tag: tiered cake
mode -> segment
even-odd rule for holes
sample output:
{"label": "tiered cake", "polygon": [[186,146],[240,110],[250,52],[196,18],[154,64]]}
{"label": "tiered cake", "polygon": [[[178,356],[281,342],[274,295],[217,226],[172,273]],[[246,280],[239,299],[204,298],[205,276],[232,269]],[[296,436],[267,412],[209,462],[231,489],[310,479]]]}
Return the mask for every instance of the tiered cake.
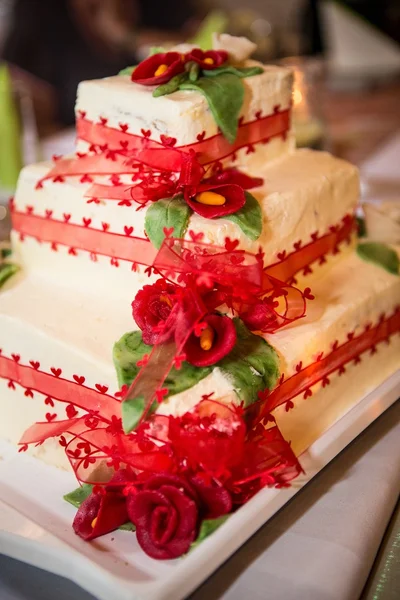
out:
{"label": "tiered cake", "polygon": [[[254,257],[253,266],[262,263],[269,291],[272,324],[249,318],[249,307],[241,313],[230,295],[220,313],[243,318],[248,336],[259,335],[265,339],[265,369],[246,356],[246,345],[220,362],[194,361],[192,384],[176,385],[159,397],[158,414],[181,416],[210,395],[219,404],[243,404],[253,420],[273,413],[281,433],[297,456],[339,417],[399,367],[400,346],[399,327],[400,277],[358,256],[354,218],[359,192],[358,173],[353,166],[326,153],[296,149],[290,123],[292,75],[288,68],[265,66],[250,61],[230,60],[230,54],[198,51],[188,58],[157,54],[151,58],[151,86],[141,65],[132,73],[80,84],[77,103],[77,155],[24,168],[13,204],[12,246],[22,269],[0,292],[0,436],[17,443],[32,424],[39,421],[54,429],[41,438],[37,432],[23,437],[23,443],[43,442],[34,452],[48,462],[69,468],[64,451],[73,427],[59,426],[60,421],[77,419],[90,406],[89,417],[106,412],[108,404],[119,417],[122,384],[130,385],[136,373],[129,332],[144,328],[137,308],[132,320],[132,300],[144,310],[139,290],[161,279],[152,267],[170,239],[181,238],[181,245],[220,247],[232,256]],[[246,189],[246,207],[209,218],[207,211],[219,202],[230,203],[220,185],[227,182]],[[155,183],[180,192],[181,207],[193,209],[183,219],[168,208],[156,211],[168,195],[154,195]],[[202,80],[213,80],[208,70],[214,66],[226,99],[226,106],[214,108],[212,92],[194,87]],[[235,124],[229,108],[235,103],[230,86],[239,82],[245,94]],[[171,311],[172,276],[157,298]],[[184,171],[182,155],[191,160],[189,183],[173,189]],[[212,345],[220,331],[206,322]],[[204,355],[209,342],[197,331]],[[247,360],[250,366],[242,378],[238,372]],[[190,179],[192,172],[201,172],[201,181]],[[178,87],[165,91],[175,77]],[[177,59],[190,66],[176,68]],[[184,345],[183,359],[191,354]],[[150,312],[152,297],[149,291],[147,297]],[[197,186],[195,196],[186,191]],[[196,367],[209,370],[196,374]]]}

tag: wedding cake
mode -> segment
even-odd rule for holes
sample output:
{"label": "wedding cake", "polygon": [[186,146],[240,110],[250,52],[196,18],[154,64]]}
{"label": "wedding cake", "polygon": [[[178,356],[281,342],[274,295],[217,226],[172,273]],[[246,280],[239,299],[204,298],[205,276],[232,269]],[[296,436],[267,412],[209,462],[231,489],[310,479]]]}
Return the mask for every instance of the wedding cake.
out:
{"label": "wedding cake", "polygon": [[301,453],[331,425],[400,366],[400,282],[396,249],[358,239],[355,212],[360,194],[357,168],[324,152],[296,150],[291,126],[292,74],[288,68],[262,65],[250,59],[250,42],[221,35],[208,53],[192,47],[154,54],[134,68],[110,78],[80,83],[76,107],[77,146],[75,155],[24,168],[12,206],[12,257],[4,257],[0,270],[19,264],[0,291],[0,436],[60,468],[72,468],[83,487],[73,529],[88,540],[129,522],[136,527],[139,544],[154,558],[172,558],[184,553],[201,534],[204,522],[220,521],[265,485],[285,485],[301,471]]}

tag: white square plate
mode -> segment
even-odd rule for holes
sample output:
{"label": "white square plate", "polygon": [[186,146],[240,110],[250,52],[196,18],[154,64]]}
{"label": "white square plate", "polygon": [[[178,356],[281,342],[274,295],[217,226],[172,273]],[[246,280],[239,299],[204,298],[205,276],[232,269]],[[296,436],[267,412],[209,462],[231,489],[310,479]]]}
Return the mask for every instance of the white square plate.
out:
{"label": "white square plate", "polygon": [[9,444],[0,441],[0,552],[4,554],[71,579],[101,600],[165,600],[169,599],[180,600],[191,592],[215,570],[288,501],[368,426],[399,398],[400,394],[400,369],[375,390],[362,399],[345,415],[313,443],[299,459],[307,474],[295,480],[289,489],[264,489],[238,511],[219,529],[191,553],[180,559],[168,562],[156,561],[146,556],[139,548],[134,534],[118,531],[88,544],[74,534],[71,526],[75,509],[63,501],[62,496],[77,486],[73,475],[48,466],[29,456],[19,454]]}

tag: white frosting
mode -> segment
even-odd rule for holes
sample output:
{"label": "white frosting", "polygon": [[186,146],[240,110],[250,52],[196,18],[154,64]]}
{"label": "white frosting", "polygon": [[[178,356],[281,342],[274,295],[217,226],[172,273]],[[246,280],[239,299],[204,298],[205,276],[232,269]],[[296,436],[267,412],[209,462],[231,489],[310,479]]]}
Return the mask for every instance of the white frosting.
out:
{"label": "white frosting", "polygon": [[[76,107],[76,111],[85,111],[87,119],[97,122],[102,118],[107,118],[109,126],[118,129],[120,124],[126,124],[130,133],[142,135],[141,129],[152,131],[152,139],[159,141],[162,134],[176,138],[178,146],[195,143],[199,134],[206,132],[205,138],[218,134],[218,127],[209,109],[207,101],[202,94],[192,91],[182,91],[156,98],[151,95],[155,86],[144,86],[132,82],[129,76],[115,76],[98,80],[84,81],[79,85]],[[243,79],[245,94],[241,115],[245,122],[255,120],[257,111],[262,111],[263,116],[271,115],[278,104],[282,110],[289,109],[291,102],[293,75],[289,68],[263,65],[254,61],[247,61],[246,66],[261,65],[264,70],[262,74]]]}
{"label": "white frosting", "polygon": [[[308,150],[299,150],[265,166],[259,172],[254,167],[254,174],[264,177],[264,185],[252,192],[261,203],[263,215],[263,230],[258,242],[251,242],[234,223],[224,219],[208,220],[193,214],[188,229],[205,233],[205,241],[222,246],[226,237],[239,239],[241,248],[256,252],[261,244],[267,265],[277,261],[277,253],[283,250],[293,251],[293,244],[299,240],[307,244],[314,232],[326,233],[330,226],[338,224],[345,215],[353,211],[358,199],[358,175],[355,167],[326,153],[321,153]],[[69,256],[67,246],[58,246],[58,252],[52,251],[49,243],[40,243],[34,238],[28,236],[21,242],[18,234],[13,234],[14,247],[26,272],[37,272],[49,278],[51,282],[74,286],[79,290],[96,289],[100,294],[106,282],[108,293],[121,307],[129,305],[136,291],[148,280],[141,267],[140,274],[131,272],[131,263],[119,261],[118,269],[110,264],[110,257],[98,256],[98,261],[92,263],[89,252],[77,250],[77,256]],[[123,234],[125,226],[134,226],[134,235],[144,238],[144,221],[146,209],[138,211],[133,207],[118,206],[117,202],[107,201],[99,205],[88,203],[84,196],[89,184],[82,184],[76,179],[68,178],[64,184],[47,182],[42,189],[36,190],[34,185],[48,170],[50,165],[45,163],[25,168],[21,175],[15,200],[16,209],[24,213],[27,206],[33,206],[35,215],[46,216],[46,210],[53,210],[52,218],[62,221],[64,212],[72,215],[69,222],[82,225],[84,218],[91,218],[90,227],[101,231],[102,223],[108,223],[110,232]],[[73,238],[69,245],[75,246]]]}
{"label": "white frosting", "polygon": [[[29,364],[30,359],[39,361],[41,371],[50,372],[51,367],[62,368],[62,376],[69,380],[76,374],[85,376],[85,385],[92,388],[96,383],[108,386],[112,395],[117,389],[116,377],[111,357],[113,343],[124,333],[135,328],[129,308],[114,304],[108,294],[95,295],[57,286],[36,275],[25,277],[21,275],[8,283],[0,295],[0,343],[5,357],[15,353],[21,354],[21,364]],[[280,354],[281,370],[289,376],[300,361],[305,365],[313,361],[319,352],[329,350],[333,341],[345,342],[347,333],[354,330],[357,335],[368,321],[376,323],[381,313],[390,313],[400,299],[400,279],[373,265],[363,262],[353,253],[315,281],[314,288],[318,297],[306,320],[267,337]],[[0,380],[2,418],[0,422],[0,435],[17,442],[24,429],[37,420],[43,420],[44,414],[49,410],[63,416],[65,406],[48,409],[44,404],[44,396],[36,393],[33,399],[24,396],[24,390],[19,387],[14,391],[7,388],[7,382]],[[190,389],[169,399],[159,410],[163,412],[181,413],[193,406],[202,395],[215,391],[217,397],[224,401],[238,401],[230,381],[216,368],[212,374]],[[381,381],[399,366],[400,351],[399,336],[395,336],[385,355],[384,370],[377,369],[380,353],[375,357],[369,357],[364,361],[369,366],[362,373],[362,390]],[[57,464],[64,464],[63,452],[54,442],[43,446],[40,451],[44,459]],[[316,392],[308,403],[317,401],[322,408],[326,397],[330,407],[333,402],[332,387]],[[343,377],[355,399],[360,371],[354,370],[354,376],[350,372]],[[287,416],[280,414],[283,428]],[[294,428],[288,425],[289,433]]]}

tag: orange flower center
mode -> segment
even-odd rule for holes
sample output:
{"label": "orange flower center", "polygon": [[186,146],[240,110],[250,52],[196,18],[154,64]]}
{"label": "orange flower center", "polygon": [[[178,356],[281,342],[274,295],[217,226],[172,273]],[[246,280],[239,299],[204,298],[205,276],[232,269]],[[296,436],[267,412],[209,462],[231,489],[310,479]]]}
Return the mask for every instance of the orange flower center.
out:
{"label": "orange flower center", "polygon": [[97,521],[97,517],[95,517],[91,523],[91,528],[94,529],[96,525]]}
{"label": "orange flower center", "polygon": [[168,65],[164,64],[160,64],[162,65],[159,65],[154,74],[155,78],[156,77],[163,75],[168,69]]}
{"label": "orange flower center", "polygon": [[213,65],[214,64],[214,60],[210,57],[206,57],[203,62],[206,64],[211,65]]}
{"label": "orange flower center", "polygon": [[223,206],[226,202],[226,198],[220,194],[211,191],[201,192],[201,193],[197,194],[195,198],[197,202],[204,205],[215,206]]}
{"label": "orange flower center", "polygon": [[171,307],[172,309],[172,303],[171,299],[167,296],[165,295],[161,295],[160,297],[160,301],[168,305],[170,309]]}
{"label": "orange flower center", "polygon": [[201,332],[200,337],[200,347],[205,351],[209,351],[212,347],[214,340],[215,336],[215,332],[213,328],[211,326],[207,325],[207,327]]}

